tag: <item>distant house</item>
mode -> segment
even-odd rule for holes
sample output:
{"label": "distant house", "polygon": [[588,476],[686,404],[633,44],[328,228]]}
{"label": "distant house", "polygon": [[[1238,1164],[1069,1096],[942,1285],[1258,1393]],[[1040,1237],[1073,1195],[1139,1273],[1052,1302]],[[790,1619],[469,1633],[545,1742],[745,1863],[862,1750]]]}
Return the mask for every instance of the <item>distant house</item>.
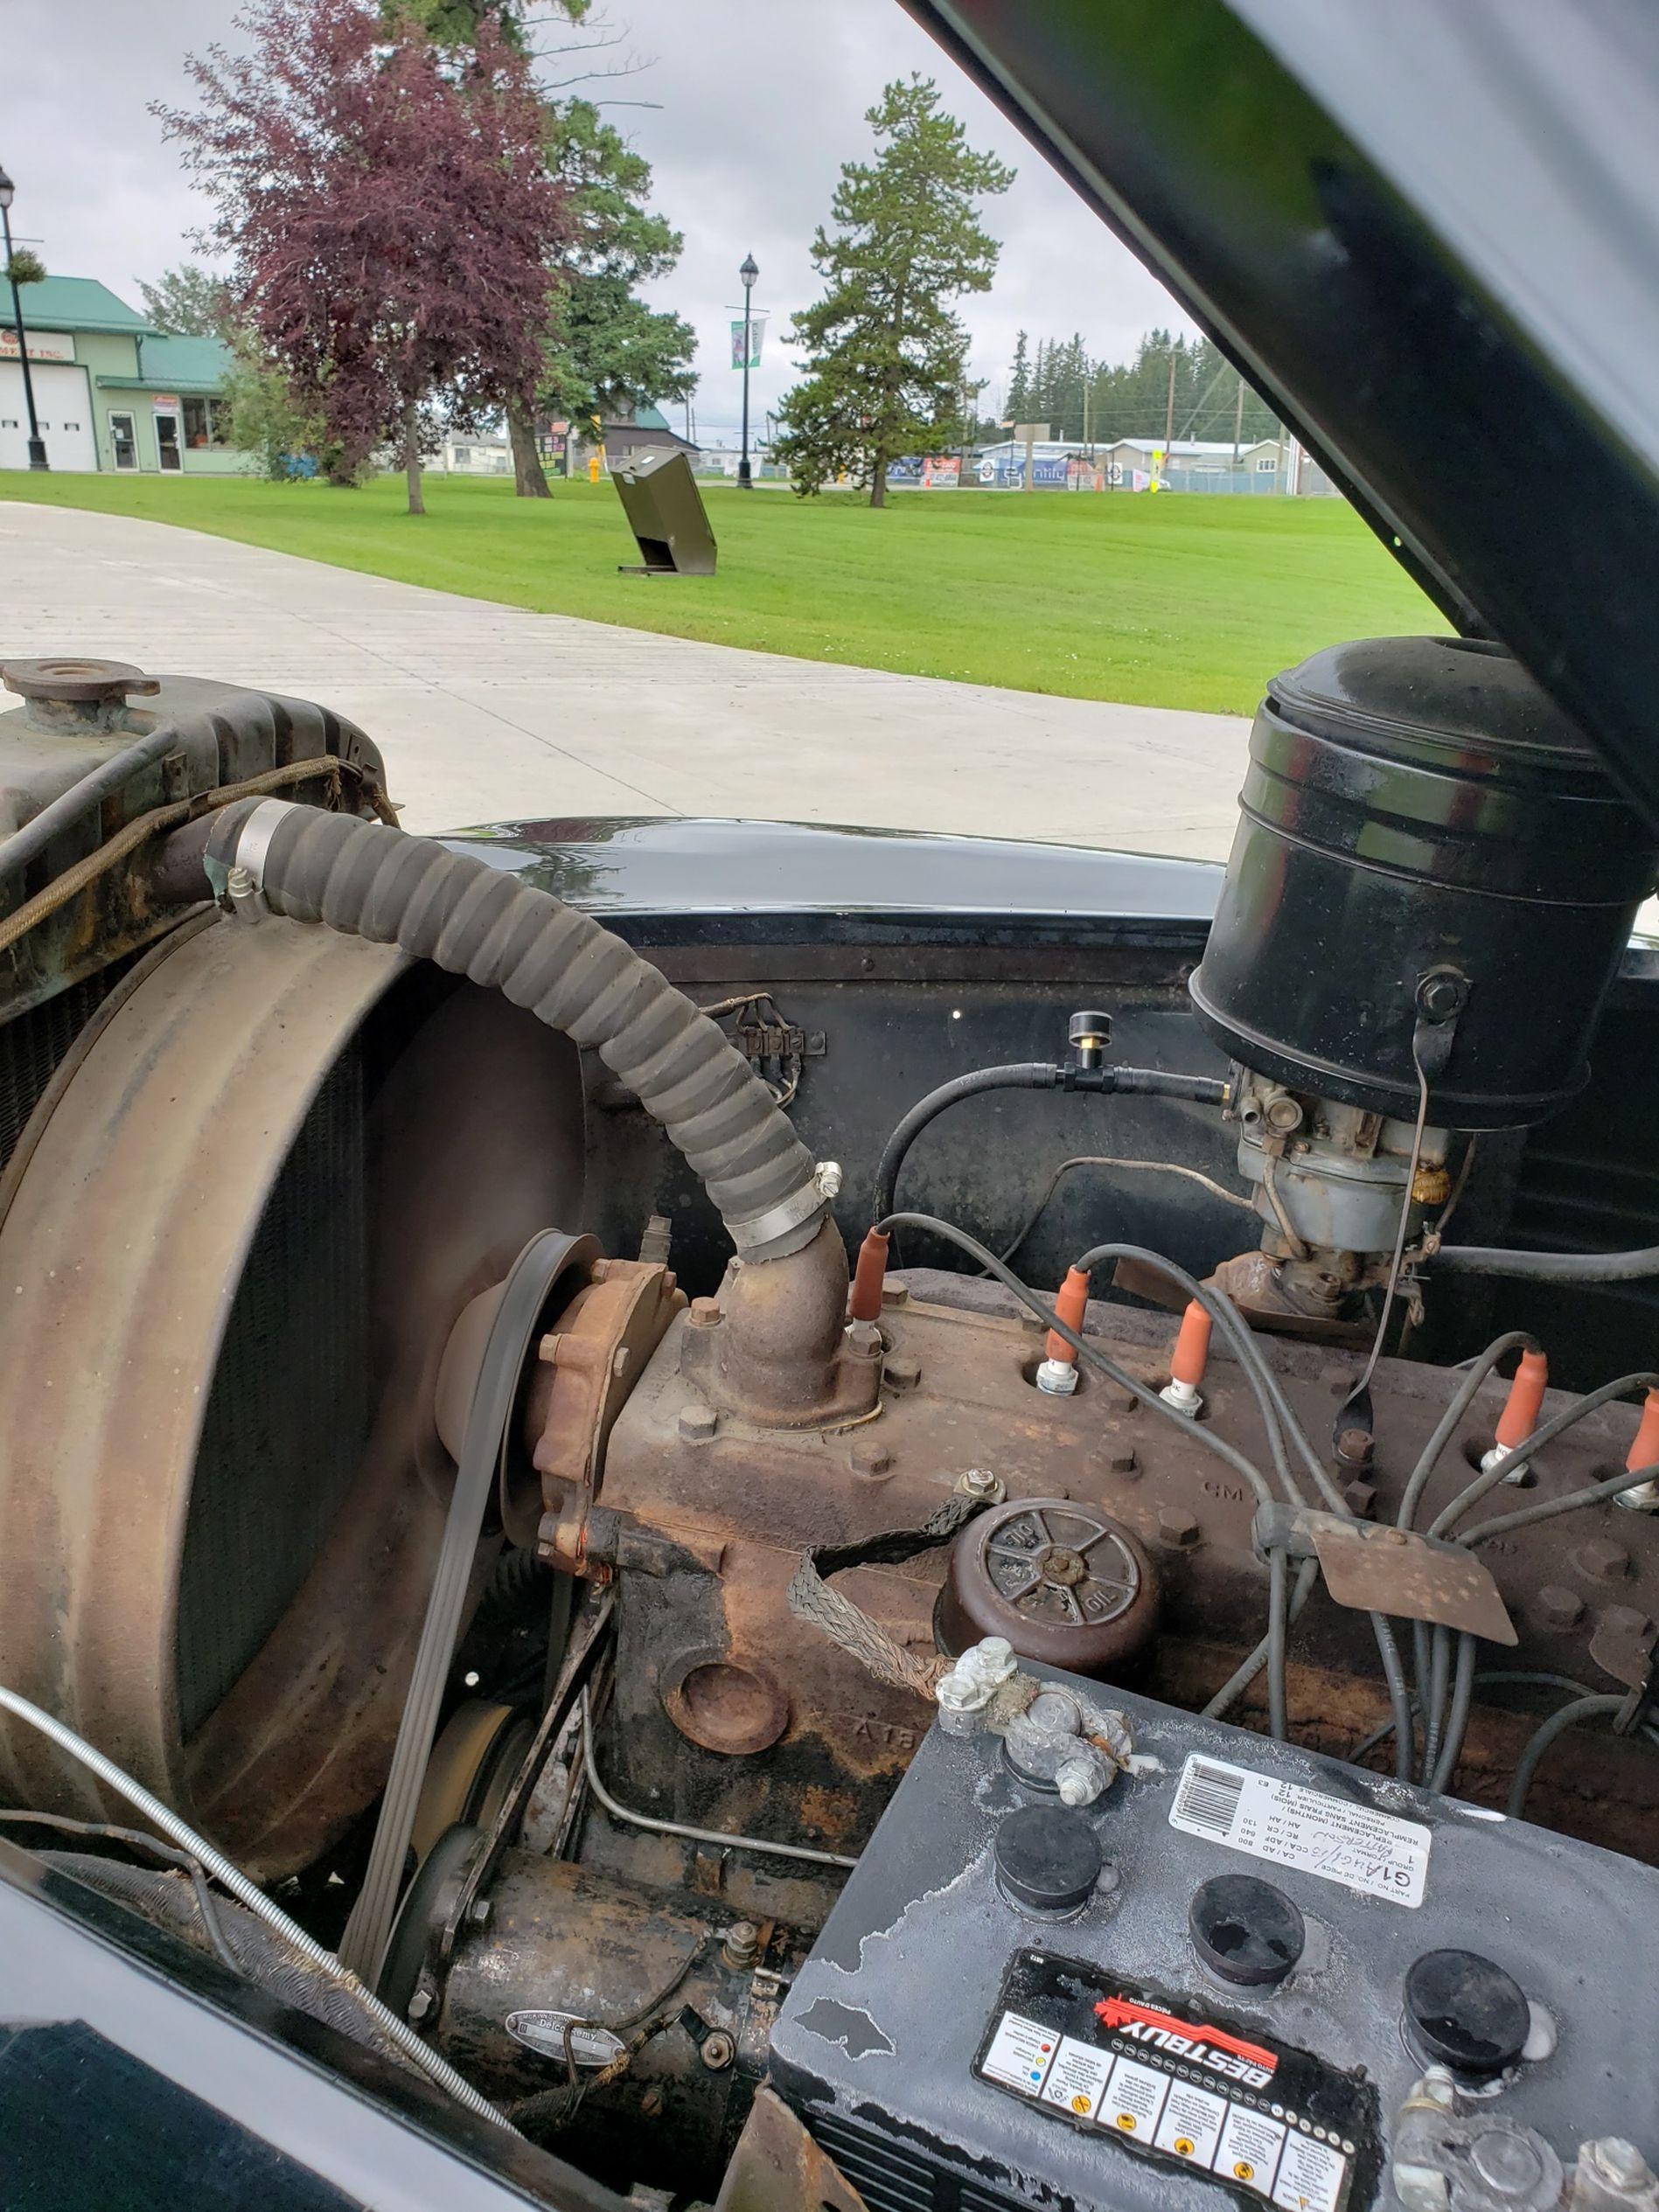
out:
{"label": "distant house", "polygon": [[602,443],[607,469],[623,465],[644,453],[666,449],[685,453],[695,466],[699,452],[695,444],[674,432],[659,407],[641,404],[602,418],[599,437],[596,441],[590,419],[577,417],[568,424],[566,437],[568,474],[575,475],[585,473],[591,453]]}
{"label": "distant house", "polygon": [[[55,470],[195,475],[240,473],[254,464],[230,444],[221,393],[234,358],[220,339],[164,335],[94,279],[52,276],[18,288],[38,418],[50,466]],[[0,328],[0,468],[26,468],[29,427],[23,373],[15,329]]]}
{"label": "distant house", "polygon": [[512,473],[513,463],[510,441],[504,435],[492,432],[468,435],[457,434],[446,436],[440,449],[439,464],[443,472],[475,475],[500,476]]}

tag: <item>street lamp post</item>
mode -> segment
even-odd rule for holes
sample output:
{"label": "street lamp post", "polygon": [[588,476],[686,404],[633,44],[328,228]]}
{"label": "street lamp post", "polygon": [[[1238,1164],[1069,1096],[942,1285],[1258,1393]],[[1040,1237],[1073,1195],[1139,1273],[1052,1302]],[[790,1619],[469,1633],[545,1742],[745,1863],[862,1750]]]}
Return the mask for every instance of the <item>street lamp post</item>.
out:
{"label": "street lamp post", "polygon": [[737,481],[739,489],[753,489],[749,452],[749,366],[752,351],[751,336],[751,315],[752,290],[760,271],[750,253],[747,254],[739,272],[744,289],[742,424],[742,448]]}
{"label": "street lamp post", "polygon": [[10,223],[10,210],[16,191],[9,174],[0,168],[0,229],[3,234],[3,244],[30,428],[28,445],[29,466],[31,470],[48,471],[49,466],[45,443],[39,430],[24,321],[17,284],[10,276],[13,252]]}

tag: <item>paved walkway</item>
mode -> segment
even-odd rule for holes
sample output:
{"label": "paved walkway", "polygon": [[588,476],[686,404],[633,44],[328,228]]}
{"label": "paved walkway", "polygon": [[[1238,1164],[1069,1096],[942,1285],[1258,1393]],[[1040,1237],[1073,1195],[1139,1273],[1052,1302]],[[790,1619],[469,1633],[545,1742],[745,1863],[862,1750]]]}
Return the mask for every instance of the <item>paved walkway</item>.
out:
{"label": "paved walkway", "polygon": [[1223,859],[1231,841],[1248,724],[1230,717],[1067,699],[783,657],[525,611],[376,578],[150,522],[66,509],[0,502],[0,657],[72,653],[127,659],[152,671],[213,677],[317,699],[358,721],[381,748],[406,826],[421,831],[503,819],[593,815],[733,815],[1070,841],[1166,854]]}

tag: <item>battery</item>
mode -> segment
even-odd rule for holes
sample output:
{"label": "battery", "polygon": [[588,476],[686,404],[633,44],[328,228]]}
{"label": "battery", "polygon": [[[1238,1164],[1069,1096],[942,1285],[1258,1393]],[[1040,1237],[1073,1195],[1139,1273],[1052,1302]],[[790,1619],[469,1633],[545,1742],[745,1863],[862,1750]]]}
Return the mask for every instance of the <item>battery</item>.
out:
{"label": "battery", "polygon": [[[1202,2211],[1230,2200],[1252,2212],[1362,2212],[1392,2199],[1388,2175],[1393,2115],[1430,2064],[1451,2064],[1460,2095],[1498,2124],[1537,2131],[1569,2170],[1586,2138],[1620,2135],[1659,2159],[1658,1872],[1577,1840],[1113,1690],[1133,1737],[1132,1766],[1089,1808],[1065,1807],[1014,1772],[997,1735],[929,1732],[794,1985],[771,2035],[771,2081],[875,2212]],[[1100,1703],[1100,1687],[1033,1666],[1040,1679]]]}

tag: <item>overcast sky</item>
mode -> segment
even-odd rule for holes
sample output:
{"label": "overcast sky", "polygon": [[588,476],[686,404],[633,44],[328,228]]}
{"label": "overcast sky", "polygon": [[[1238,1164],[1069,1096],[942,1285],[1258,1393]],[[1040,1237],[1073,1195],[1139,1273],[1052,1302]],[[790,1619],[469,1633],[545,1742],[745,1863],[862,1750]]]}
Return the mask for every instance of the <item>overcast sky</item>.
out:
{"label": "overcast sky", "polygon": [[[1132,351],[1141,330],[1161,323],[1188,328],[1164,292],[892,0],[597,0],[583,56],[545,56],[544,79],[595,72],[582,85],[654,164],[657,202],[687,239],[680,268],[654,289],[656,302],[686,315],[700,333],[696,428],[706,439],[736,424],[738,377],[730,370],[727,316],[742,297],[735,270],[749,251],[761,267],[755,303],[773,311],[752,400],[758,416],[792,379],[792,351],[778,343],[791,315],[817,291],[808,251],[815,226],[826,219],[840,163],[869,149],[864,115],[888,79],[916,69],[936,75],[975,145],[995,151],[1019,170],[1014,186],[987,209],[988,228],[1003,244],[995,289],[963,306],[973,338],[973,374],[990,379],[986,400],[999,406],[1016,330],[1063,337],[1079,328],[1094,353],[1114,359]],[[215,39],[234,45],[238,0],[1,0],[6,59],[0,87],[0,158],[18,187],[12,217],[17,235],[37,238],[53,272],[98,277],[122,296],[193,252],[186,235],[203,212],[146,107],[151,100],[188,101],[181,59]],[[609,81],[596,73],[627,62],[641,65]],[[547,30],[537,43],[554,46],[575,34]]]}

